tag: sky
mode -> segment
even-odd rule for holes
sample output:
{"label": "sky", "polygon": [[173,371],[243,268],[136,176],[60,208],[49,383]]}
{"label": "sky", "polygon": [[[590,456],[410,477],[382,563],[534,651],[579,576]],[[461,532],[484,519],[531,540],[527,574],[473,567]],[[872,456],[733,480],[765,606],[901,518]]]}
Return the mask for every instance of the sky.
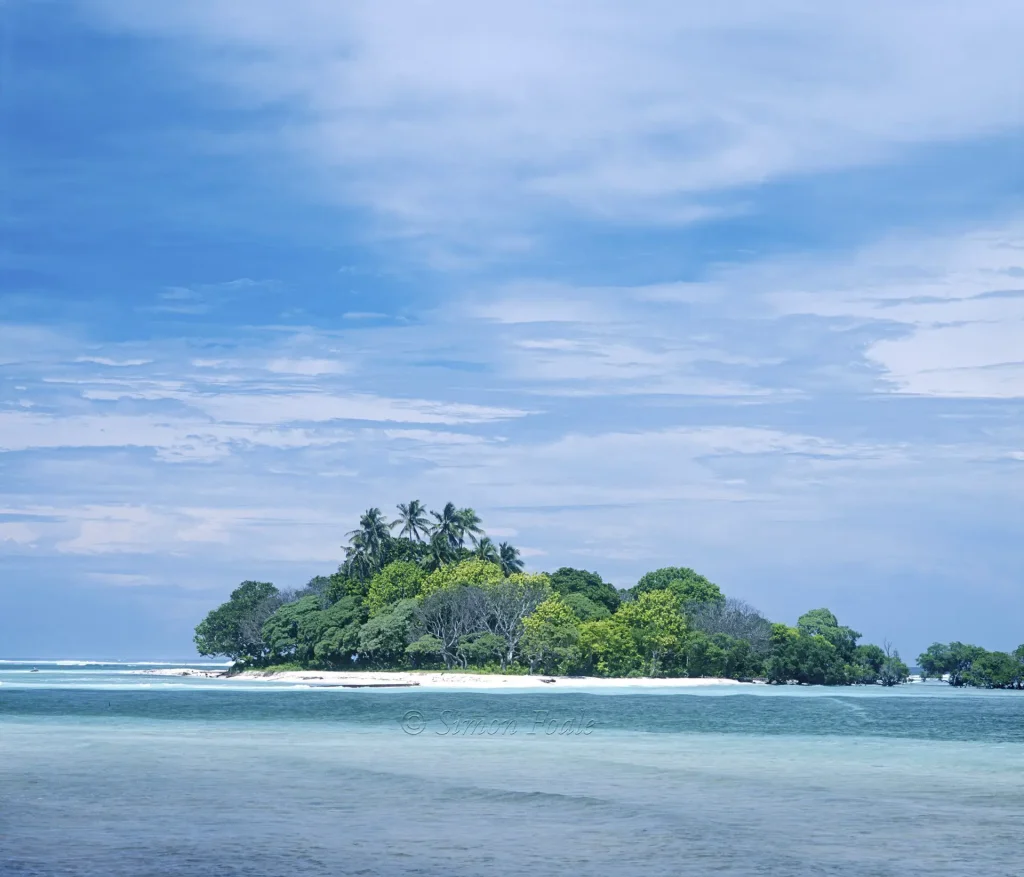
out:
{"label": "sky", "polygon": [[195,623],[246,578],[292,587],[334,570],[361,511],[412,500],[475,507],[492,537],[518,545],[529,569],[590,568],[622,588],[661,565],[690,566],[781,622],[823,605],[874,642],[890,640],[910,659],[932,642],[958,639],[1005,650],[1024,642],[1024,117],[1024,7],[1017,0],[805,2],[413,2],[28,0],[3,4],[0,35],[0,658],[187,658]]}

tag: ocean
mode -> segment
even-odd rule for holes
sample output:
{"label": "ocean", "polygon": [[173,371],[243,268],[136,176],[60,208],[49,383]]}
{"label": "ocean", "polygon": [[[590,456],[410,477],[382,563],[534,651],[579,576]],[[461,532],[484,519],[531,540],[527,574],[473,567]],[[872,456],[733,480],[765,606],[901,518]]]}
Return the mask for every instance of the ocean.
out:
{"label": "ocean", "polygon": [[303,875],[738,875],[835,875],[843,877],[980,877],[1024,874],[1024,692],[957,691],[937,682],[896,689],[733,686],[592,694],[575,691],[318,690],[288,684],[145,676],[142,665],[0,663],[0,874],[93,877],[299,877]]}

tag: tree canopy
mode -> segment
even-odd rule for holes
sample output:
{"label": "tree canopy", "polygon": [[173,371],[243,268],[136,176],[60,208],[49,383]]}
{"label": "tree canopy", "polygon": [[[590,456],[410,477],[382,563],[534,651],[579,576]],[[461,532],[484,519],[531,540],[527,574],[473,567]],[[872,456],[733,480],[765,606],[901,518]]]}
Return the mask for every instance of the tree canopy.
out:
{"label": "tree canopy", "polygon": [[426,574],[422,566],[410,560],[396,560],[383,567],[369,582],[366,599],[366,605],[371,615],[376,615],[398,601],[419,596]]}
{"label": "tree canopy", "polygon": [[279,590],[271,583],[255,581],[244,581],[232,592],[228,601],[210,613],[196,628],[194,640],[200,655],[209,656],[223,655],[234,660],[259,660],[268,653],[262,632],[263,625],[280,607],[282,601]]}
{"label": "tree canopy", "polygon": [[670,590],[681,603],[711,603],[724,601],[724,596],[719,587],[702,575],[687,567],[666,567],[644,574],[630,592],[635,597],[652,590]]}
{"label": "tree canopy", "polygon": [[988,651],[982,647],[958,642],[945,644],[934,643],[918,657],[918,663],[925,676],[945,679],[950,685],[958,687],[965,686],[985,688],[1024,689],[1024,645],[1019,646],[1013,653]]}
{"label": "tree canopy", "polygon": [[584,597],[593,603],[604,607],[610,614],[618,609],[621,599],[618,591],[613,585],[606,583],[598,573],[563,566],[550,575],[551,585],[555,592],[564,598],[574,594]]}

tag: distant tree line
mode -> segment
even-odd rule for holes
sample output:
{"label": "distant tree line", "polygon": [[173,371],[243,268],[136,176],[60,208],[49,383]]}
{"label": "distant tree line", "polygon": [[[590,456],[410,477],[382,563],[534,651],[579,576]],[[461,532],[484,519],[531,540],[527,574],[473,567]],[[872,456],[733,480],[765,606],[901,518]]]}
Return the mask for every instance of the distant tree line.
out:
{"label": "distant tree line", "polygon": [[950,685],[957,687],[966,686],[993,689],[1009,689],[1024,690],[1024,643],[1011,653],[987,650],[979,646],[965,644],[960,642],[953,642],[948,644],[934,643],[917,658],[924,678],[932,677],[945,679]]}
{"label": "distant tree line", "polygon": [[[890,645],[858,644],[862,635],[841,623],[829,609],[814,609],[799,618],[796,627],[773,623],[744,601],[726,597],[718,586],[690,568],[672,566],[647,573],[629,590],[619,590],[595,572],[565,567],[550,573],[525,573],[517,548],[487,538],[476,511],[451,504],[430,513],[419,501],[399,505],[397,519],[388,522],[378,507],[368,510],[348,537],[344,561],[333,575],[315,577],[302,589],[284,592],[268,582],[246,581],[196,627],[195,642],[200,654],[229,656],[238,668],[289,667],[325,669],[474,669],[491,672],[630,677],[716,677],[827,685],[873,684],[894,685],[907,681],[909,669]],[[935,663],[920,663],[929,675],[947,674],[955,663],[959,685],[1009,679],[1002,660],[973,654],[965,671],[962,652],[950,647],[933,646]]]}

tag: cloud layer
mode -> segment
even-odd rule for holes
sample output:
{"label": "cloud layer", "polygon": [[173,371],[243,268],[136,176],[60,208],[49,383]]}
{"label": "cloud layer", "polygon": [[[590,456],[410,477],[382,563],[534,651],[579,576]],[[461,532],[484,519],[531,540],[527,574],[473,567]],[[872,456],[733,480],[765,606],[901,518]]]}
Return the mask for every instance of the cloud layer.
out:
{"label": "cloud layer", "polygon": [[[459,0],[436,4],[407,4],[400,14],[380,3],[303,0],[283,6],[273,1],[191,0],[170,5],[104,0],[95,7],[113,30],[177,41],[188,51],[190,75],[219,89],[240,108],[280,110],[281,122],[270,143],[301,161],[318,193],[343,203],[362,203],[382,219],[381,233],[429,237],[448,253],[460,247],[517,253],[551,214],[630,223],[690,223],[744,207],[731,193],[777,179],[893,161],[918,144],[994,135],[1019,126],[1020,49],[1011,22],[1019,23],[1020,11],[1012,1],[817,4],[799,0],[715,4],[663,2],[589,4],[585,16],[573,2],[528,2],[505,8]],[[491,230],[486,243],[478,236],[480,222]]]}

